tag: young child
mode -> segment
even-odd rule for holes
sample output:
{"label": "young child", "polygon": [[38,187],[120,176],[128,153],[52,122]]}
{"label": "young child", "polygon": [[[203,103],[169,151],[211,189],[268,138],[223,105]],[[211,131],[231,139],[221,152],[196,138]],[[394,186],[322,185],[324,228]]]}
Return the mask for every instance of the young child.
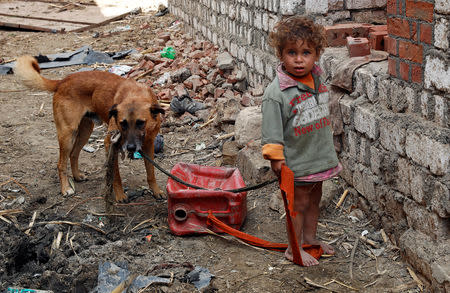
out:
{"label": "young child", "polygon": [[[319,78],[320,68],[315,64],[326,45],[326,39],[323,27],[304,17],[298,16],[293,16],[278,22],[269,36],[270,45],[275,49],[277,55],[281,62],[277,69],[276,77],[268,86],[265,91],[262,104],[263,121],[262,126],[262,150],[264,158],[271,160],[271,169],[280,177],[281,167],[285,163],[294,173],[295,178],[294,211],[298,213],[292,219],[304,266],[318,265],[318,261],[301,248],[302,244],[320,245],[326,254],[334,254],[334,249],[329,245],[318,240],[316,236],[319,212],[319,204],[322,194],[322,181],[337,175],[342,168],[338,160],[334,147],[328,107],[329,96],[326,87]],[[292,261],[293,257],[290,245],[285,252],[285,257]]]}

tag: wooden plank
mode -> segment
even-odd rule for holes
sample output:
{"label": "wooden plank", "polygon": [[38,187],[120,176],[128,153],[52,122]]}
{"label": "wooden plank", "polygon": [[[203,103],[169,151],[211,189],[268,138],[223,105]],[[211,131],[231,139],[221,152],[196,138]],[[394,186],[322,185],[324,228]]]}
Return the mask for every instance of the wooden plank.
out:
{"label": "wooden plank", "polygon": [[80,5],[73,7],[69,10],[60,11],[60,7],[64,6],[67,3],[53,3],[37,1],[13,1],[9,2],[0,2],[0,15],[2,18],[0,25],[25,28],[34,29],[44,31],[73,32],[85,30],[94,27],[102,25],[121,18],[130,13],[133,9],[126,9],[112,6],[103,8],[93,5]]}
{"label": "wooden plank", "polygon": [[0,15],[0,25],[2,26],[32,30],[48,32],[59,32],[61,33],[69,31],[77,31],[85,29],[90,26],[81,24],[65,23],[56,21],[40,20],[17,17],[6,16]]}

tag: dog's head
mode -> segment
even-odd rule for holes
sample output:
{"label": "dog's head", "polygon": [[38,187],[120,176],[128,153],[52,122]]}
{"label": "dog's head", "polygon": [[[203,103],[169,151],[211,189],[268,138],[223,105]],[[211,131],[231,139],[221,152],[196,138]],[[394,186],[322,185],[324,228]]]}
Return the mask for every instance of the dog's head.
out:
{"label": "dog's head", "polygon": [[159,114],[164,114],[165,110],[155,101],[150,103],[148,100],[131,99],[129,100],[125,100],[118,104],[114,104],[109,111],[109,119],[114,118],[121,135],[122,151],[128,151],[129,158],[137,151],[140,151],[147,135],[147,139],[153,138],[156,136],[160,128],[161,118]]}

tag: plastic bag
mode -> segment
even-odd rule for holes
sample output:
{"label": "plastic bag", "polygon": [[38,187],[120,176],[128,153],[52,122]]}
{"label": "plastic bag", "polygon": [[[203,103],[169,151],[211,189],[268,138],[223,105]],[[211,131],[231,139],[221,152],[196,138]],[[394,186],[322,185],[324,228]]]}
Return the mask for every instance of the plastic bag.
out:
{"label": "plastic bag", "polygon": [[176,56],[175,49],[172,47],[165,47],[161,52],[161,57],[165,58],[174,59],[175,59],[175,54]]}

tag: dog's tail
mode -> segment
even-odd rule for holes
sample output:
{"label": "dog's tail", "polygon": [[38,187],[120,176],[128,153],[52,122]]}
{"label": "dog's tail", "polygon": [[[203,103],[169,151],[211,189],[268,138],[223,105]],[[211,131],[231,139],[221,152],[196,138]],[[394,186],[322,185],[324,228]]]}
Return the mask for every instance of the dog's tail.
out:
{"label": "dog's tail", "polygon": [[60,81],[58,80],[51,80],[44,77],[40,74],[40,68],[37,61],[34,57],[30,56],[23,56],[16,59],[16,64],[14,68],[14,72],[21,80],[25,85],[31,88],[35,89],[48,91],[55,92],[57,88]]}

